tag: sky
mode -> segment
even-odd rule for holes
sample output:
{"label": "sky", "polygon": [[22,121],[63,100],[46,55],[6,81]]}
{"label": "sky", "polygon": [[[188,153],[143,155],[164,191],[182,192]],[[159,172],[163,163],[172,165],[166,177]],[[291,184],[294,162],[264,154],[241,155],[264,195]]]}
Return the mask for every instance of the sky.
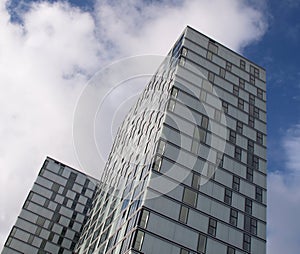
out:
{"label": "sky", "polygon": [[[187,24],[264,67],[267,72],[268,149],[268,253],[277,254],[285,253],[294,254],[299,253],[300,213],[300,62],[299,52],[300,38],[300,0],[287,0],[283,1],[273,0],[173,0],[149,1],[135,0],[123,1],[119,0],[103,1],[94,0],[44,1],[0,0],[0,171],[0,246],[2,246],[15,220],[45,158],[49,156],[97,177],[101,172],[94,169],[82,169],[74,148],[72,134],[74,113],[81,94],[90,78],[98,71],[121,58],[147,54],[166,55]],[[107,101],[108,115],[103,116],[104,124],[109,118],[109,114],[121,106],[120,93],[126,92],[122,90],[110,96]],[[138,95],[138,89],[125,89],[129,96]],[[105,141],[105,147],[109,147],[112,137],[109,141]]]}

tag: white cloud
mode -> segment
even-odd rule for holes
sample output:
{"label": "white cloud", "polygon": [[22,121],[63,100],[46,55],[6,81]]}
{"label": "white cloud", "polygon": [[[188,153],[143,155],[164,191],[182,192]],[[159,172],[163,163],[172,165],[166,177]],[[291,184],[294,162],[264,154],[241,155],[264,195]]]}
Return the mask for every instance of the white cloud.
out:
{"label": "white cloud", "polygon": [[292,253],[298,253],[300,246],[298,234],[300,225],[299,217],[300,211],[300,188],[299,184],[300,180],[300,162],[299,158],[300,150],[300,125],[296,125],[288,129],[282,143],[285,150],[286,162],[286,170],[269,173],[268,182],[268,231],[268,253],[277,254],[285,252]]}
{"label": "white cloud", "polygon": [[9,14],[5,7],[5,1],[1,1],[0,6],[0,121],[0,168],[1,172],[0,185],[0,246],[2,246],[28,192],[46,155],[50,155],[70,165],[78,167],[72,145],[72,116],[76,101],[85,83],[92,73],[105,63],[122,56],[137,54],[166,54],[184,28],[188,24],[232,48],[241,51],[244,46],[259,39],[264,34],[266,27],[262,12],[248,5],[246,1],[235,0],[227,1],[220,0],[186,1],[175,4],[166,0],[159,3],[147,3],[133,0],[129,1],[98,1],[95,13],[88,13],[64,3],[42,3],[31,4],[26,12],[20,14],[24,24],[11,23]]}

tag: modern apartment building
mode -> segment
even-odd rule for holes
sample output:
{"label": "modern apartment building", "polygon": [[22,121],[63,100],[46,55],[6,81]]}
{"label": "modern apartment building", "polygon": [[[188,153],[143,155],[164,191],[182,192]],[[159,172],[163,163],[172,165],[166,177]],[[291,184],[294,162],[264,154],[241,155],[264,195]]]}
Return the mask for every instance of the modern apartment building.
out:
{"label": "modern apartment building", "polygon": [[190,27],[187,27],[149,82],[136,103],[125,118],[117,134],[100,183],[90,177],[48,158],[45,163],[25,203],[21,213],[6,242],[2,253],[39,253],[118,254],[131,253],[158,254],[266,254],[266,78],[264,69]]}
{"label": "modern apartment building", "polygon": [[167,56],[125,119],[117,134],[101,180],[99,192],[95,197],[89,219],[85,225],[76,248],[76,253],[105,253],[186,254],[190,253],[223,254],[266,254],[266,82],[265,70],[238,54],[191,28],[187,27]]}
{"label": "modern apartment building", "polygon": [[34,184],[24,204],[20,214],[10,233],[1,254],[13,254],[22,253],[31,254],[58,253],[62,254],[73,253],[75,246],[78,241],[84,223],[86,222],[88,213],[92,203],[92,199],[97,187],[98,181],[51,158],[47,158],[44,163]]}

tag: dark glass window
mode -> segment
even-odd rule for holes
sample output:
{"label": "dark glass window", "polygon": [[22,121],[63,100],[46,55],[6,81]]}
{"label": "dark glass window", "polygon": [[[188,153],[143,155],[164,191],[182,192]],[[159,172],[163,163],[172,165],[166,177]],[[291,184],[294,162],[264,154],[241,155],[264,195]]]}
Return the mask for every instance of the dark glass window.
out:
{"label": "dark glass window", "polygon": [[218,46],[212,41],[211,40],[208,44],[208,50],[216,54],[218,53]]}
{"label": "dark glass window", "polygon": [[243,243],[243,249],[248,252],[252,251],[251,250],[251,237],[249,236],[250,235],[244,234]]}
{"label": "dark glass window", "polygon": [[241,148],[236,146],[235,149],[235,156],[234,154],[235,159],[239,160],[240,161],[241,161],[242,151],[242,149]]}
{"label": "dark glass window", "polygon": [[261,187],[257,186],[256,187],[256,192],[255,197],[256,201],[261,202],[262,202],[263,196],[263,191]]}
{"label": "dark glass window", "polygon": [[187,222],[188,215],[189,209],[188,207],[182,205],[180,210],[179,219],[180,222],[185,223]]}
{"label": "dark glass window", "polygon": [[256,85],[255,84],[255,76],[250,74],[250,76],[249,80],[250,84]]}
{"label": "dark glass window", "polygon": [[208,233],[210,235],[214,236],[216,235],[217,221],[214,219],[210,218],[209,220]]}
{"label": "dark glass window", "polygon": [[197,193],[194,191],[190,189],[186,188],[184,189],[183,198],[183,202],[194,207],[196,205],[197,197]]}
{"label": "dark glass window", "polygon": [[246,62],[244,60],[240,60],[240,65],[241,69],[245,70]]}
{"label": "dark glass window", "polygon": [[245,88],[245,80],[241,78],[239,80],[239,87],[243,89]]}
{"label": "dark glass window", "polygon": [[255,105],[255,96],[253,94],[249,94],[249,104],[251,105]]}
{"label": "dark glass window", "polygon": [[231,71],[232,67],[232,64],[231,63],[227,61],[226,64],[226,70]]}
{"label": "dark glass window", "polygon": [[233,88],[233,94],[237,96],[239,95],[239,87],[234,85]]}
{"label": "dark glass window", "polygon": [[227,250],[227,254],[235,254],[235,249],[231,247],[228,246]]}
{"label": "dark glass window", "polygon": [[223,112],[224,111],[226,113],[228,113],[228,103],[224,101],[222,101]]}
{"label": "dark glass window", "polygon": [[199,234],[198,242],[197,251],[201,253],[202,254],[204,254],[206,251],[206,247],[207,237],[205,235]]}
{"label": "dark glass window", "polygon": [[248,181],[253,182],[253,169],[248,167],[247,166],[246,178]]}
{"label": "dark glass window", "polygon": [[254,118],[251,114],[250,116],[249,114],[248,123],[250,127],[254,127],[255,123]]}
{"label": "dark glass window", "polygon": [[263,99],[263,90],[259,88],[257,90],[257,97],[261,99]]}
{"label": "dark glass window", "polygon": [[233,190],[238,191],[239,191],[240,185],[240,178],[236,176],[233,176],[233,180],[232,185]]}
{"label": "dark glass window", "polygon": [[224,201],[226,204],[231,205],[232,199],[232,191],[228,189],[225,189],[224,197]]}
{"label": "dark glass window", "polygon": [[238,216],[238,211],[232,208],[230,212],[230,224],[234,226],[237,226]]}
{"label": "dark glass window", "polygon": [[244,100],[239,98],[238,99],[238,108],[242,110],[244,110]]}
{"label": "dark glass window", "polygon": [[236,143],[236,132],[232,130],[230,130],[229,137],[229,141],[233,143]]}
{"label": "dark glass window", "polygon": [[246,198],[245,201],[245,212],[248,214],[252,214],[252,200],[248,198]]}
{"label": "dark glass window", "polygon": [[222,68],[220,68],[220,72],[219,75],[223,78],[225,78],[226,70]]}
{"label": "dark glass window", "polygon": [[236,129],[237,133],[242,134],[243,130],[243,123],[239,121],[237,121],[237,124]]}
{"label": "dark glass window", "polygon": [[259,144],[263,144],[263,134],[261,132],[257,132],[257,141]]}

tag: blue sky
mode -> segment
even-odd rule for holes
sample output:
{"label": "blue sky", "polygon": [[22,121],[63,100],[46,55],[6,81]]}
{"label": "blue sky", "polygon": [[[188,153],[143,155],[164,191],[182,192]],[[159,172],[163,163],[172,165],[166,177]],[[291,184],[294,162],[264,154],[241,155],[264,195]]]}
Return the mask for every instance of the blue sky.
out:
{"label": "blue sky", "polygon": [[[71,0],[67,2],[57,1],[4,1],[0,2],[0,84],[1,88],[0,101],[0,175],[0,244],[1,246],[13,223],[45,157],[48,155],[80,169],[73,147],[72,132],[73,113],[76,103],[85,84],[94,73],[102,67],[122,57],[144,54],[166,54],[184,28],[188,24],[227,46],[237,51],[265,68],[267,72],[268,146],[268,253],[277,254],[282,252],[296,254],[300,248],[299,235],[300,224],[298,217],[300,210],[300,158],[300,59],[299,55],[300,35],[300,1],[234,0],[185,0],[140,1],[136,0],[122,1]],[[120,102],[117,96],[110,98],[112,112]],[[90,169],[89,174],[98,175],[98,171]],[[111,139],[102,141],[107,145],[111,144]],[[108,115],[104,117],[104,122],[110,120]]]}

